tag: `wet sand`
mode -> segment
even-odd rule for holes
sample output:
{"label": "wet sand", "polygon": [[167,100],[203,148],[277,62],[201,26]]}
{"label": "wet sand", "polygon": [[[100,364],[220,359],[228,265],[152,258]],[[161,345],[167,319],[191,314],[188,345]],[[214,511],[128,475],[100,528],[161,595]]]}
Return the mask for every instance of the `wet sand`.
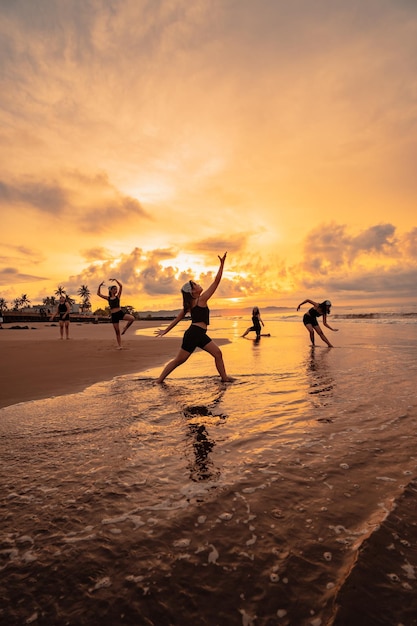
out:
{"label": "wet sand", "polygon": [[[180,340],[176,337],[157,338],[152,336],[140,336],[140,330],[161,326],[159,321],[150,322],[140,321],[134,323],[122,338],[123,350],[118,350],[114,331],[111,324],[70,323],[70,340],[60,339],[59,326],[52,323],[6,324],[0,332],[0,346],[3,364],[0,373],[0,408],[21,402],[46,398],[80,391],[94,383],[109,380],[117,376],[141,371],[147,368],[162,365],[174,355],[179,346]],[[16,325],[30,327],[27,329],[10,329]]]}
{"label": "wet sand", "polygon": [[[218,318],[213,324],[213,339],[230,338],[223,351],[229,372],[237,378],[233,386],[219,383],[212,360],[198,352],[162,385],[153,384],[161,365],[176,352],[184,326],[171,336],[158,340],[145,325],[125,339],[126,350],[117,351],[112,326],[71,328],[72,341],[60,341],[58,327],[27,331],[0,331],[0,345],[14,332],[14,376],[21,386],[13,391],[19,402],[25,387],[21,368],[34,371],[38,386],[43,377],[38,352],[45,350],[52,392],[42,400],[3,408],[0,423],[0,474],[2,531],[0,543],[0,623],[15,626],[27,623],[58,626],[171,625],[195,626],[417,626],[416,479],[415,434],[417,421],[416,364],[417,326],[344,322],[335,349],[309,347],[304,329],[292,323],[268,323],[272,335],[259,343],[241,338],[243,323]],[[95,381],[117,377],[71,395],[70,387],[84,367],[83,353],[87,362],[80,387],[86,386],[90,368]],[[78,349],[82,363],[64,359]],[[149,359],[148,371],[134,374]],[[58,396],[59,383],[70,395]],[[61,380],[56,373],[57,365],[64,365]]]}

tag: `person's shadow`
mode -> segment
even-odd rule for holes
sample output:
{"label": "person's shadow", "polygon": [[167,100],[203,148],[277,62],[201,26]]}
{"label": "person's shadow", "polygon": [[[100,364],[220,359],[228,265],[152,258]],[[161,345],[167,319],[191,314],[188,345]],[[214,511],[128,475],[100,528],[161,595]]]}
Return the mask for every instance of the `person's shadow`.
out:
{"label": "person's shadow", "polygon": [[327,359],[330,349],[325,350],[321,350],[317,353],[316,348],[312,345],[309,356],[306,360],[306,367],[309,378],[309,393],[312,403],[315,408],[321,408],[327,406],[333,394],[335,383],[334,379],[331,374],[327,363]]}
{"label": "person's shadow", "polygon": [[193,455],[188,464],[191,480],[196,481],[216,480],[220,474],[220,470],[215,467],[210,455],[216,444],[210,437],[205,425],[203,424],[192,423],[188,425],[187,439],[188,437],[192,447]]}

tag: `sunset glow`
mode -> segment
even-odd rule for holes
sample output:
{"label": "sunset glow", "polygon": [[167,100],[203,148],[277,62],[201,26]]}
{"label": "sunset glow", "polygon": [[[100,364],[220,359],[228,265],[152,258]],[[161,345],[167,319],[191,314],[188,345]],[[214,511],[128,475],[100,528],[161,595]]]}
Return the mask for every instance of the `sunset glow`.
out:
{"label": "sunset glow", "polygon": [[35,305],[61,285],[74,297],[81,284],[90,286],[93,309],[101,305],[95,295],[99,282],[116,276],[124,285],[123,300],[140,311],[179,308],[181,284],[191,277],[206,286],[218,268],[218,255],[228,251],[224,277],[212,304],[215,308],[258,305],[295,306],[302,299],[328,297],[338,305],[361,302],[414,303],[417,279],[416,156],[417,5],[408,1],[362,0],[289,3],[283,0],[173,1],[122,0],[116,3],[85,0],[82,12],[77,2],[22,0],[3,3],[0,9],[1,54],[0,133],[2,141],[0,195],[2,230],[0,261],[0,294],[9,304],[24,292]]}

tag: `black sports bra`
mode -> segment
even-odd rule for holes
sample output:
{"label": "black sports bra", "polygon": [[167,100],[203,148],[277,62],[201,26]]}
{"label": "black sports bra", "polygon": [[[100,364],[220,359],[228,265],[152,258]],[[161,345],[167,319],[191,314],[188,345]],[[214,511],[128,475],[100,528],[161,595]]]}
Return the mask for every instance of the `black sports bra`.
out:
{"label": "black sports bra", "polygon": [[209,325],[209,308],[207,307],[202,307],[198,305],[195,305],[190,311],[191,319],[193,323],[202,322],[208,325]]}
{"label": "black sports bra", "polygon": [[116,296],[115,298],[108,298],[108,301],[110,309],[120,308],[120,301],[119,297]]}
{"label": "black sports bra", "polygon": [[317,317],[319,317],[323,315],[323,314],[313,307],[309,309],[308,313],[313,319],[317,319]]}

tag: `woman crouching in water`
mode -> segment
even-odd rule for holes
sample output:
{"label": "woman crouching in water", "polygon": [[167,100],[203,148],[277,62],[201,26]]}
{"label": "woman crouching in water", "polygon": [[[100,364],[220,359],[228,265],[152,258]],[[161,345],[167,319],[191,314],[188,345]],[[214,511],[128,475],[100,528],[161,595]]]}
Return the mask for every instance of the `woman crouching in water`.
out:
{"label": "woman crouching in water", "polygon": [[317,318],[323,315],[323,325],[330,330],[337,332],[339,330],[331,327],[327,322],[327,317],[330,313],[331,302],[327,300],[321,303],[318,303],[308,299],[307,299],[298,305],[297,312],[303,304],[309,303],[313,305],[303,317],[303,322],[306,328],[309,333],[312,346],[315,346],[315,332],[319,335],[323,342],[324,342],[330,347],[334,347],[325,336],[320,326]]}
{"label": "woman crouching in water", "polygon": [[207,303],[216,290],[220,282],[227,253],[220,257],[220,266],[213,283],[205,290],[198,284],[190,280],[184,284],[181,290],[183,298],[183,308],[174,320],[164,329],[159,329],[154,333],[161,338],[173,328],[190,312],[192,323],[184,334],[182,345],[177,355],[166,365],[156,382],[161,383],[176,368],[187,360],[197,347],[201,348],[213,356],[217,370],[223,382],[233,382],[232,378],[227,375],[221,350],[207,334],[207,327],[209,323],[209,311]]}
{"label": "woman crouching in water", "polygon": [[[118,284],[108,287],[108,296],[103,295],[101,292],[101,287],[106,283],[102,282],[99,286],[97,292],[98,296],[108,301],[108,305],[110,309],[111,319],[116,335],[118,345],[118,349],[122,349],[121,342],[121,337],[131,325],[134,321],[134,316],[122,310],[120,303],[120,299],[122,291],[122,284],[116,279],[109,279]],[[120,320],[126,320],[126,325],[121,334],[119,324]]]}

